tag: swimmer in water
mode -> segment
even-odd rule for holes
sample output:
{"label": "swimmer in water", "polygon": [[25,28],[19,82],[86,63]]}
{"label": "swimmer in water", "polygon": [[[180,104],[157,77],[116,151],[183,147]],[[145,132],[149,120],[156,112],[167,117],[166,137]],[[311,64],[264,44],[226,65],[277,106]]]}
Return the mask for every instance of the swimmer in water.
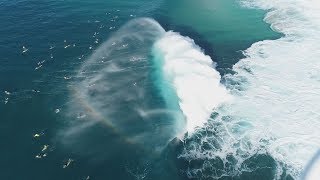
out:
{"label": "swimmer in water", "polygon": [[23,49],[22,53],[25,53],[29,50],[24,46],[21,48]]}

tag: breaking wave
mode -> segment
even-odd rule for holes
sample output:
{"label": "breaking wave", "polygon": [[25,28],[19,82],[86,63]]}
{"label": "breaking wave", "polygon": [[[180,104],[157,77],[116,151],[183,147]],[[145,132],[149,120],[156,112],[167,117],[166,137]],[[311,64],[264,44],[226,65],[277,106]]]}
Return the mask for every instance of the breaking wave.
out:
{"label": "breaking wave", "polygon": [[[69,107],[70,115],[73,119],[67,129],[62,131],[64,144],[73,147],[78,143],[83,144],[93,142],[90,138],[98,136],[90,134],[98,132],[97,127],[103,125],[119,138],[122,143],[135,145],[158,152],[162,150],[170,140],[176,137],[182,137],[187,130],[191,135],[196,127],[200,127],[207,121],[212,111],[222,103],[230,98],[226,89],[220,85],[220,76],[209,56],[204,55],[203,51],[191,39],[172,32],[167,32],[154,20],[147,18],[138,18],[129,22],[121,28],[108,40],[103,44],[84,62],[72,84],[72,100]],[[87,153],[92,146],[88,145],[81,145],[81,149]],[[110,147],[110,142],[108,142],[106,146]],[[106,147],[99,147],[100,150]]]}
{"label": "breaking wave", "polygon": [[166,32],[156,21],[146,18],[132,20],[120,29],[107,41],[83,64],[74,83],[70,111],[76,120],[71,122],[70,128],[62,133],[67,144],[72,144],[70,140],[81,139],[85,131],[97,125],[103,124],[117,135],[122,142],[161,151],[173,137],[181,137],[186,132],[190,132],[183,140],[182,151],[178,158],[187,162],[187,177],[204,179],[209,178],[235,177],[257,179],[262,176],[275,179],[298,178],[309,160],[320,146],[319,136],[320,118],[320,63],[317,58],[320,57],[319,44],[320,26],[319,3],[313,0],[305,1],[296,0],[292,1],[248,1],[243,1],[244,6],[252,8],[261,8],[268,11],[264,20],[270,24],[272,29],[284,35],[281,39],[257,42],[244,52],[246,57],[233,66],[234,74],[228,74],[221,78],[212,60],[189,38],[174,32]]}

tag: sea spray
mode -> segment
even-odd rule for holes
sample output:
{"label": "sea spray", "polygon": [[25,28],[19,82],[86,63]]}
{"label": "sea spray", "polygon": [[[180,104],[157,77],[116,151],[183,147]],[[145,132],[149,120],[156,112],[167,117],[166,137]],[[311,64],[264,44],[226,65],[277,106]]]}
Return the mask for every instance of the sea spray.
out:
{"label": "sea spray", "polygon": [[[83,118],[74,118],[69,127],[61,132],[63,143],[74,148],[77,144],[89,144],[91,134],[97,128],[106,127],[106,132],[115,134],[121,143],[133,145],[156,152],[161,152],[168,142],[177,137],[182,138],[187,131],[191,135],[196,128],[204,125],[213,110],[222,103],[230,99],[228,92],[220,83],[220,75],[215,69],[214,63],[210,57],[205,55],[201,49],[189,38],[173,32],[166,32],[154,19],[144,18],[138,18],[127,23],[115,33],[92,54],[83,64],[78,72],[78,76],[72,79],[72,100],[69,104],[69,114],[73,117],[79,117],[79,113]],[[81,151],[89,152],[89,147]],[[104,143],[102,143],[99,149],[103,149]],[[78,148],[79,152],[84,148]],[[87,136],[84,141],[83,135]]]}
{"label": "sea spray", "polygon": [[[82,146],[76,150],[84,153],[100,151],[104,154],[109,154],[110,149],[118,148],[116,144],[125,144],[135,146],[153,151],[161,151],[169,141],[175,137],[175,120],[172,116],[176,113],[164,106],[163,99],[159,93],[155,91],[153,79],[152,81],[153,71],[152,64],[150,60],[152,46],[165,32],[163,28],[153,19],[145,18],[138,18],[128,22],[116,32],[93,53],[83,64],[78,71],[78,76],[73,79],[71,89],[72,93],[71,100],[69,104],[69,119],[75,119],[69,122],[69,126],[61,131],[63,144],[73,147]],[[101,142],[98,148],[94,149],[86,145],[91,143],[91,137],[100,135],[95,134],[95,129],[103,130],[108,134],[112,134],[118,142],[112,142],[115,148],[108,148],[111,142],[102,142],[104,135],[100,136]],[[80,114],[87,115],[80,119],[76,118]]]}

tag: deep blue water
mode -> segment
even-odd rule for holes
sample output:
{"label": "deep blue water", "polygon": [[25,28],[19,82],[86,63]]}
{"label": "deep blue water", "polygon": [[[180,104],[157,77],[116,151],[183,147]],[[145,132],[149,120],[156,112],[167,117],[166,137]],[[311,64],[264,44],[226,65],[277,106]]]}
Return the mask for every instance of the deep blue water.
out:
{"label": "deep blue water", "polygon": [[[183,144],[177,138],[171,142],[160,152],[155,153],[143,147],[149,144],[133,145],[124,143],[121,137],[109,127],[99,124],[95,124],[88,130],[79,135],[71,137],[70,144],[59,136],[60,131],[68,131],[70,107],[75,106],[69,97],[73,94],[73,77],[77,75],[79,68],[96,49],[102,43],[112,36],[115,31],[128,21],[137,17],[147,17],[154,18],[167,30],[178,32],[193,39],[217,64],[217,70],[222,74],[229,72],[233,64],[243,57],[241,50],[247,49],[252,43],[265,39],[275,39],[281,36],[273,32],[263,20],[264,12],[261,10],[245,9],[235,2],[231,0],[221,4],[216,2],[211,5],[218,9],[232,8],[230,18],[223,14],[228,12],[214,12],[210,18],[211,10],[201,7],[191,8],[193,3],[184,5],[182,1],[151,1],[141,0],[129,1],[125,0],[117,1],[84,1],[18,0],[8,1],[0,1],[0,99],[0,145],[1,149],[0,158],[0,179],[8,180],[28,179],[32,180],[49,179],[85,179],[89,177],[96,180],[109,179],[127,180],[134,179],[188,179],[188,175],[184,172],[191,166],[196,167],[202,160],[198,162],[189,162],[177,158],[182,149]],[[248,160],[247,164],[256,167],[266,167],[253,172],[247,172],[235,177],[224,177],[220,179],[273,179],[275,161],[269,155],[258,155]],[[164,106],[164,101],[156,90],[150,89],[150,97],[156,97],[150,106]],[[215,161],[217,168],[225,169],[220,161]],[[69,159],[73,160],[67,168],[63,168]],[[23,46],[29,49],[26,53],[22,53]],[[50,146],[42,152],[44,145]],[[203,10],[202,13],[197,14],[197,10]],[[33,137],[37,133],[41,137]],[[227,24],[233,24],[230,28]],[[10,96],[4,92],[10,92]],[[41,158],[35,158],[40,154]],[[195,137],[194,141],[200,140]]]}

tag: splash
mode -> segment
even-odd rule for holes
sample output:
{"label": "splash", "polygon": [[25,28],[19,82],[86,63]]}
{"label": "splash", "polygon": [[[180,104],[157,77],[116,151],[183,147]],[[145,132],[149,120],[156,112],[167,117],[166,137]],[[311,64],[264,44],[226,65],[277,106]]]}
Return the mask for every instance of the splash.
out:
{"label": "splash", "polygon": [[[79,70],[78,76],[73,80],[72,91],[72,100],[69,107],[70,116],[76,120],[70,122],[70,128],[62,132],[64,144],[86,144],[82,141],[90,141],[90,135],[101,130],[100,126],[104,125],[106,132],[112,132],[113,136],[117,136],[122,143],[134,145],[157,152],[161,152],[168,142],[177,136],[182,137],[187,130],[191,135],[195,128],[202,126],[210,116],[211,111],[230,98],[226,89],[220,85],[220,74],[214,69],[214,64],[209,56],[204,55],[203,51],[190,39],[173,32],[167,32],[154,20],[147,18],[139,18],[129,22],[121,28],[108,40],[97,49],[84,63]],[[87,145],[82,145],[80,149]]]}

